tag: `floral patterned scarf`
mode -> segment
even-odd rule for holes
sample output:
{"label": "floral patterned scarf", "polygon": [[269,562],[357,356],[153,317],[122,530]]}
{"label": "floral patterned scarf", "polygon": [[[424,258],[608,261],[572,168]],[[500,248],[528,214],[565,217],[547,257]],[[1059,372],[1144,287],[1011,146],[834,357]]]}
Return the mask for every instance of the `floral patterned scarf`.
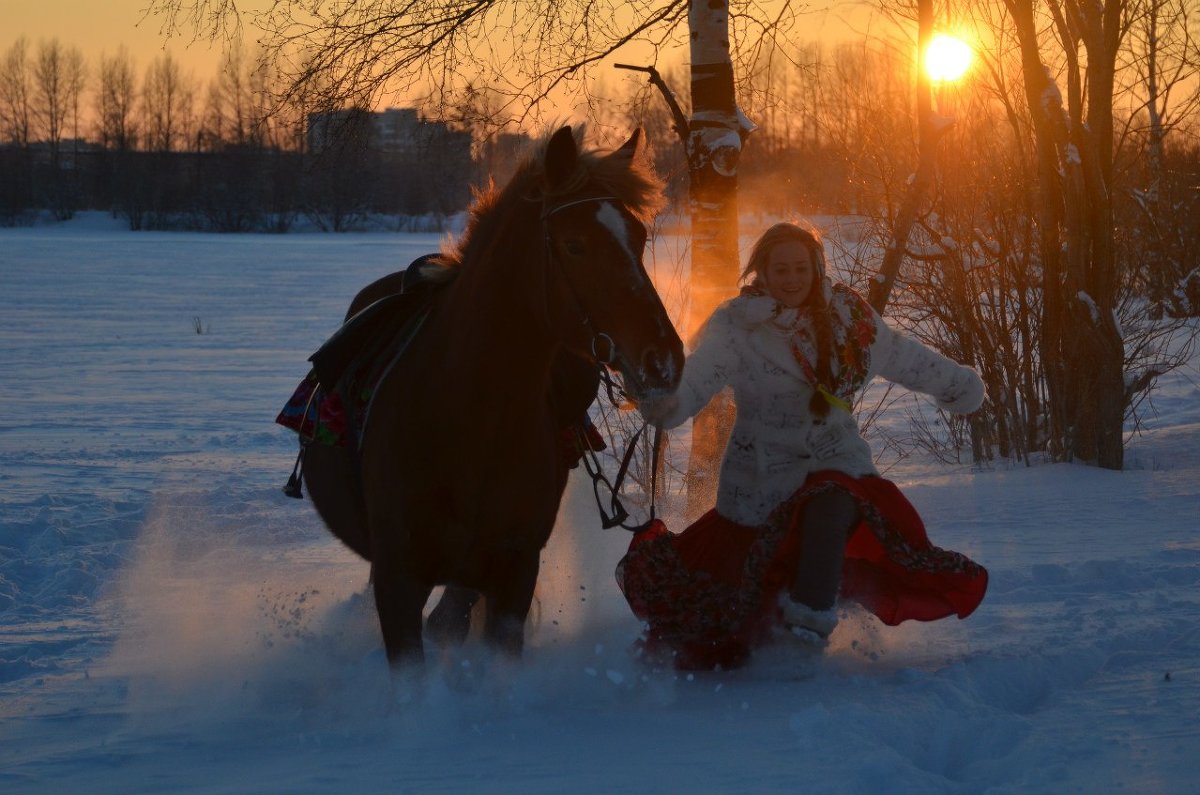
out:
{"label": "floral patterned scarf", "polygon": [[[832,405],[851,413],[854,396],[863,386],[870,366],[870,349],[876,335],[874,312],[866,301],[845,285],[838,284],[833,287],[833,294],[830,304],[834,349],[833,384],[822,384],[813,365],[817,349],[810,308],[802,308],[797,314],[792,326],[791,351],[809,383]],[[741,295],[768,296],[766,289],[758,285],[747,285],[742,288]],[[784,308],[777,306],[776,318]]]}

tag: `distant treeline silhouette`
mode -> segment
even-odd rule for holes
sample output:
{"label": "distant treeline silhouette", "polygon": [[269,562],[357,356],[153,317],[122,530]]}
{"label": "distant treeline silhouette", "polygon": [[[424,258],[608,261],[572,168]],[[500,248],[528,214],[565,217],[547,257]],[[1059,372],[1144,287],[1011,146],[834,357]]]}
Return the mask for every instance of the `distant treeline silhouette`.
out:
{"label": "distant treeline silhouette", "polygon": [[49,209],[62,220],[81,209],[103,209],[128,219],[130,229],[193,229],[219,231],[288,231],[300,217],[331,232],[353,229],[370,215],[447,215],[466,207],[476,169],[468,146],[429,146],[408,152],[385,152],[363,147],[331,147],[319,152],[287,151],[274,147],[228,145],[204,151],[161,152],[103,149],[93,145],[67,146],[54,158],[45,146],[0,146],[0,223],[20,224],[37,210]]}

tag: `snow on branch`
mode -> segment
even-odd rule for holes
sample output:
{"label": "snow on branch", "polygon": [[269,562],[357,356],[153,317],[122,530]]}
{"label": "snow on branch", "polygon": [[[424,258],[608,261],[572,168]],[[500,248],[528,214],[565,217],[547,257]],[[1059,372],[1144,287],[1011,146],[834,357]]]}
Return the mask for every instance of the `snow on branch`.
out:
{"label": "snow on branch", "polygon": [[1195,268],[1179,281],[1172,293],[1175,305],[1173,309],[1179,317],[1194,317],[1200,315],[1200,268]]}
{"label": "snow on branch", "polygon": [[1093,325],[1099,325],[1100,321],[1100,310],[1093,298],[1085,291],[1081,290],[1076,294],[1076,298],[1087,307]]}

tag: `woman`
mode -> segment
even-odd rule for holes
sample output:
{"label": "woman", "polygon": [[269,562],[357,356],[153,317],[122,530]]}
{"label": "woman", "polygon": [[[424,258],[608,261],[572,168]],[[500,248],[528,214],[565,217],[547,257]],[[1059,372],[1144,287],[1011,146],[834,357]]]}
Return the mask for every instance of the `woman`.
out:
{"label": "woman", "polygon": [[816,232],[787,222],[770,227],[755,244],[742,279],[753,278],[740,295],[719,306],[703,327],[675,392],[639,404],[646,421],[670,429],[698,413],[723,387],[732,386],[737,416],[722,461],[716,506],[682,533],[673,536],[659,523],[635,537],[616,574],[633,612],[649,624],[646,641],[650,649],[671,653],[680,669],[730,667],[744,663],[754,647],[781,633],[817,650],[823,647],[837,623],[836,599],[859,602],[887,624],[969,615],[981,601],[987,585],[987,572],[963,555],[932,546],[916,511],[891,482],[879,477],[851,410],[856,395],[877,375],[933,397],[941,408],[963,414],[977,410],[985,397],[979,374],[890,329],[866,302],[845,286],[832,287],[826,275],[822,245]]}

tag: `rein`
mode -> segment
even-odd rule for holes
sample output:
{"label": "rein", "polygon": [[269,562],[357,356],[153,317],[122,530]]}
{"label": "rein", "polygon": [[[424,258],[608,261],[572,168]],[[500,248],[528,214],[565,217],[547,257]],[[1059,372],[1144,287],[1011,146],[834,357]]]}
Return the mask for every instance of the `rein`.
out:
{"label": "rein", "polygon": [[[654,426],[652,445],[649,498],[649,515],[646,521],[637,525],[626,524],[630,514],[620,500],[619,494],[638,444],[648,425],[644,421],[629,440],[615,478],[611,481],[605,476],[599,458],[586,442],[582,432],[577,428],[575,432],[576,443],[587,473],[592,480],[593,490],[603,529],[610,529],[618,526],[635,533],[644,530],[656,521],[656,505],[657,480],[662,444],[662,429]],[[621,400],[617,392],[623,392],[605,368],[601,366],[601,378],[611,401],[615,404]],[[602,486],[609,491],[609,511],[605,509],[601,493]]]}

